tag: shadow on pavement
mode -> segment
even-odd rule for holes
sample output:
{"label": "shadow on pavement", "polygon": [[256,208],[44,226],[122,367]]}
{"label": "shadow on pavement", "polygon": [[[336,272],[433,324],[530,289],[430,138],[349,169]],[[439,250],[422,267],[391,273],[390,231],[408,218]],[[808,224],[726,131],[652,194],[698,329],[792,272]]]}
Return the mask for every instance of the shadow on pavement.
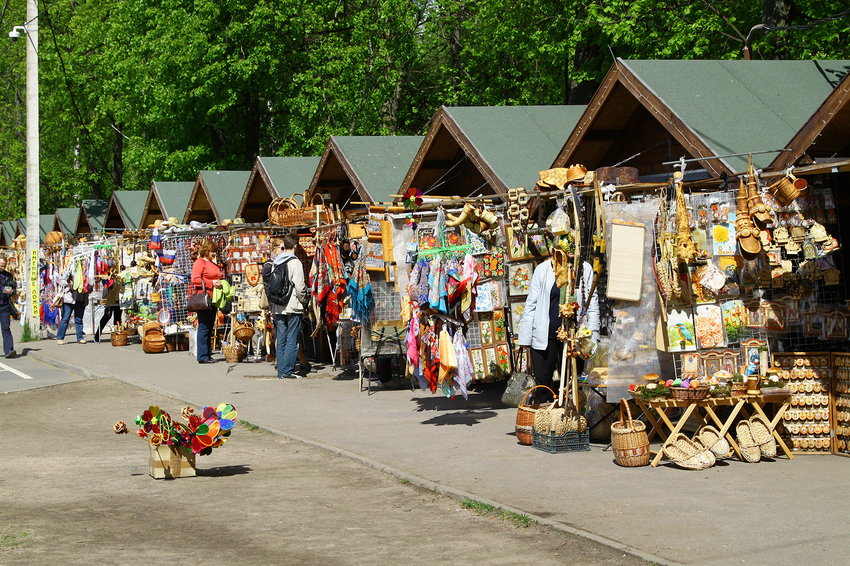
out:
{"label": "shadow on pavement", "polygon": [[247,474],[253,470],[249,467],[244,465],[233,465],[231,466],[224,466],[209,468],[198,468],[196,471],[197,476],[214,477],[226,477],[238,475]]}
{"label": "shadow on pavement", "polygon": [[460,412],[449,413],[436,416],[422,422],[421,424],[426,425],[444,426],[449,425],[461,425],[472,426],[480,423],[482,420],[495,417],[498,413],[491,411],[481,411],[468,410]]}

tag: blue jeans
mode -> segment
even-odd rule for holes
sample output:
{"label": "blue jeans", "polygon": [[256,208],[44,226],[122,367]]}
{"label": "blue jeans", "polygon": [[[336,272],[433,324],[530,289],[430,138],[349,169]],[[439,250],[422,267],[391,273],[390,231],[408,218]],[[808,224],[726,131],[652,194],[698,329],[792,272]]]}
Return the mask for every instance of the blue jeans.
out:
{"label": "blue jeans", "polygon": [[57,340],[63,340],[65,336],[68,324],[73,312],[76,337],[78,342],[83,340],[83,316],[87,305],[87,301],[81,301],[70,304],[64,303],[62,307],[62,316],[57,331]]}
{"label": "blue jeans", "polygon": [[198,361],[212,357],[211,340],[211,333],[216,320],[217,309],[213,308],[208,310],[197,311],[198,327],[197,332],[196,357]]}
{"label": "blue jeans", "polygon": [[298,350],[299,346],[298,339],[301,327],[301,313],[297,314],[282,314],[276,315],[276,346],[277,374],[278,378],[286,377],[293,375],[295,362],[297,358]]}
{"label": "blue jeans", "polygon": [[10,328],[10,316],[11,314],[9,304],[0,306],[0,327],[2,330],[4,354],[7,354],[14,349],[14,343],[12,334]]}

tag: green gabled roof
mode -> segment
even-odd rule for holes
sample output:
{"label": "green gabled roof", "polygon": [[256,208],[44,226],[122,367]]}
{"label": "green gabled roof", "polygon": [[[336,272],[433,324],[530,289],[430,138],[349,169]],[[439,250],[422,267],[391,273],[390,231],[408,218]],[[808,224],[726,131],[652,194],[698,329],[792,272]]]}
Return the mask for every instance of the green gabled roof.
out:
{"label": "green gabled roof", "polygon": [[17,232],[15,233],[20,234],[26,236],[27,229],[26,222],[26,218],[20,218],[16,220],[17,224]]}
{"label": "green gabled roof", "polygon": [[195,182],[170,182],[154,181],[153,185],[160,204],[163,208],[163,217],[166,219],[170,217],[176,217],[182,220],[188,207],[192,194]]}
{"label": "green gabled roof", "polygon": [[425,137],[417,136],[331,136],[341,153],[338,159],[346,161],[350,165],[363,189],[367,192],[372,202],[385,202],[394,200],[390,195],[397,193]]}
{"label": "green gabled roof", "polygon": [[[617,60],[630,70],[718,155],[780,149],[786,145],[830,94],[850,66],[850,61],[796,61],[694,60],[674,61],[652,60]],[[722,159],[732,171],[741,172],[747,169],[747,156]],[[777,153],[753,155],[754,166],[758,168],[770,165]]]}
{"label": "green gabled roof", "polygon": [[508,188],[533,187],[539,178],[539,171],[549,169],[569,136],[584,113],[586,106],[581,105],[557,106],[508,106],[486,107],[444,107],[444,111],[471,142],[480,156]]}
{"label": "green gabled roof", "polygon": [[39,215],[40,242],[44,243],[47,234],[53,230],[55,215]]}
{"label": "green gabled roof", "polygon": [[[85,212],[92,234],[100,234],[103,228],[109,205],[109,200],[87,199],[81,202],[80,216]],[[79,220],[77,227],[79,229]]]}
{"label": "green gabled roof", "polygon": [[149,191],[141,190],[125,190],[113,192],[113,196],[121,216],[127,229],[134,230],[138,228],[143,216],[148,197]]}
{"label": "green gabled roof", "polygon": [[56,210],[54,227],[56,226],[56,222],[58,222],[60,231],[66,236],[74,235],[76,228],[80,212],[80,208],[60,208]]}
{"label": "green gabled roof", "polygon": [[207,191],[208,197],[215,210],[218,222],[235,218],[242,197],[246,189],[251,171],[201,171],[198,176],[203,180],[203,184]]}
{"label": "green gabled roof", "polygon": [[322,157],[258,157],[257,161],[264,170],[271,184],[272,189],[278,197],[289,197],[297,193],[302,193],[308,189]]}
{"label": "green gabled roof", "polygon": [[3,221],[0,224],[5,240],[7,246],[11,246],[11,242],[15,237],[15,221]]}

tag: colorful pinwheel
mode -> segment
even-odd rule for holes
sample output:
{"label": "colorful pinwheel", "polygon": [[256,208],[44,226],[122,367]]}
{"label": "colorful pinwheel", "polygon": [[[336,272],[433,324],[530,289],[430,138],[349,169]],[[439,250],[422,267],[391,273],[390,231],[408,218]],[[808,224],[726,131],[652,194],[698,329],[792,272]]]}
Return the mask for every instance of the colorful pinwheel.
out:
{"label": "colorful pinwheel", "polygon": [[414,187],[410,187],[403,195],[403,203],[406,209],[410,210],[414,210],[422,205],[423,201],[422,198],[423,194],[422,191]]}
{"label": "colorful pinwheel", "polygon": [[[139,428],[135,433],[145,439],[154,446],[165,445],[188,448],[194,453],[204,455],[211,453],[212,449],[224,443],[234,426],[237,414],[232,405],[223,403],[214,408],[206,406],[198,417],[190,407],[184,407],[181,414],[188,424],[173,421],[169,414],[156,406],[152,406],[134,419]],[[122,427],[119,422],[114,428],[117,434],[127,433],[126,424]]]}

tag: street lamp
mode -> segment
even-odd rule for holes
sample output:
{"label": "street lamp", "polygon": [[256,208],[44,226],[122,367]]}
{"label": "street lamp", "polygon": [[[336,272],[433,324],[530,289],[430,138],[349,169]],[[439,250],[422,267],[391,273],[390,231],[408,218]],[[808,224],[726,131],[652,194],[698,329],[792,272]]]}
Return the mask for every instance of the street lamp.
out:
{"label": "street lamp", "polygon": [[38,84],[38,13],[37,0],[26,0],[26,25],[16,26],[9,33],[10,40],[15,42],[24,34],[28,37],[26,52],[26,138],[27,142],[26,161],[26,259],[23,264],[27,300],[28,306],[26,314],[31,332],[39,333],[39,318],[38,268],[40,232],[39,222],[40,204],[39,181]]}

